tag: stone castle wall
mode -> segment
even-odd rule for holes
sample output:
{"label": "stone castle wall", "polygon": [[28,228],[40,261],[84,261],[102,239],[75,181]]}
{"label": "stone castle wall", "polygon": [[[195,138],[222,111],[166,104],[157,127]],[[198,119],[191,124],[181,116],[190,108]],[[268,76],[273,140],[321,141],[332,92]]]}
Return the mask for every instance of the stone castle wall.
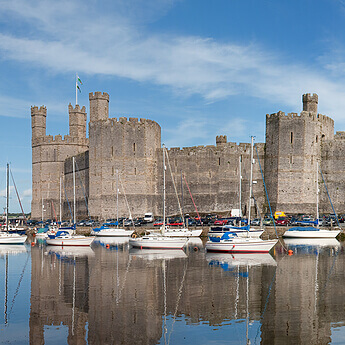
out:
{"label": "stone castle wall", "polygon": [[[225,214],[229,214],[230,209],[240,209],[240,164],[239,160],[241,159],[241,172],[242,177],[241,188],[241,209],[245,213],[248,208],[249,196],[250,161],[250,144],[239,144],[228,142],[225,136],[221,143],[218,136],[216,142],[216,146],[201,146],[185,148],[173,148],[167,150],[172,174],[167,162],[166,179],[167,207],[167,214],[176,214],[178,209],[178,204],[172,178],[174,178],[175,183],[180,200],[182,200],[181,183],[181,172],[184,176],[182,179],[184,207],[186,213],[196,213],[195,208],[187,186],[185,180],[187,181],[192,196],[199,212],[201,213],[216,212]],[[259,212],[263,212],[263,207],[265,203],[263,184],[258,162],[255,158],[253,176],[253,180],[258,182],[254,186],[253,193],[260,206]],[[259,155],[262,166],[264,166],[264,144],[257,144]],[[162,158],[158,162],[158,171],[160,176],[162,176]],[[163,178],[159,177],[160,190],[164,189],[162,184]],[[162,157],[162,151],[161,149],[158,156]],[[254,150],[254,156],[256,159],[256,153]]]}
{"label": "stone castle wall", "polygon": [[[67,200],[73,205],[72,156],[76,156],[78,169],[76,179],[77,219],[90,217],[102,219],[116,218],[117,186],[119,191],[119,216],[142,216],[146,211],[162,216],[163,170],[160,125],[151,120],[132,118],[109,118],[109,97],[107,93],[96,92],[89,95],[90,109],[89,138],[86,138],[86,115],[85,108],[69,106],[70,135],[53,137],[46,134],[46,108],[31,107],[32,121],[33,189],[32,218],[41,218],[43,197],[45,208],[44,218],[53,218],[53,212],[59,217],[59,178],[64,175],[63,218],[70,219],[70,212]],[[304,94],[303,99],[303,110],[300,114],[280,112],[266,116],[266,143],[257,143],[261,166],[263,170],[272,209],[292,213],[316,213],[316,173],[318,162],[323,172],[337,212],[345,212],[343,200],[345,196],[344,180],[345,164],[344,156],[345,146],[345,133],[340,131],[334,136],[334,120],[317,112],[318,98],[315,94]],[[186,179],[199,212],[204,213],[212,212],[228,214],[230,210],[239,208],[241,193],[241,209],[244,214],[248,214],[250,162],[250,144],[228,142],[226,136],[217,136],[215,145],[167,149],[166,173],[167,215],[180,214],[173,182],[173,178],[181,205],[186,213],[195,213],[194,206],[185,182]],[[258,212],[253,207],[254,216],[268,212],[268,207],[258,161],[254,150],[253,193],[258,206]],[[329,202],[319,173],[320,212],[330,212]],[[181,177],[183,173],[183,200],[182,204]],[[242,174],[240,192],[240,160]]]}

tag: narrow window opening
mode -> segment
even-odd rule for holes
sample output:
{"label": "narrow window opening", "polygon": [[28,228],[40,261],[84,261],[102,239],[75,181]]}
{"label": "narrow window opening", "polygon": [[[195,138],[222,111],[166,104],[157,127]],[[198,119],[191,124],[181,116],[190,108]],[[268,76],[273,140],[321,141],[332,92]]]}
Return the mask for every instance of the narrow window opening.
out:
{"label": "narrow window opening", "polygon": [[136,145],[137,144],[133,143],[133,151],[135,154],[136,150]]}
{"label": "narrow window opening", "polygon": [[293,132],[291,132],[290,135],[290,142],[292,145],[293,141]]}
{"label": "narrow window opening", "polygon": [[134,169],[134,173],[136,176],[137,172],[137,169],[135,167]]}
{"label": "narrow window opening", "polygon": [[114,148],[112,145],[111,150],[111,155],[113,158],[114,154]]}
{"label": "narrow window opening", "polygon": [[290,164],[293,164],[293,158],[290,154]]}
{"label": "narrow window opening", "polygon": [[221,159],[219,157],[219,162],[218,162],[220,166],[221,162]]}
{"label": "narrow window opening", "polygon": [[316,143],[318,143],[318,136],[316,136]]}

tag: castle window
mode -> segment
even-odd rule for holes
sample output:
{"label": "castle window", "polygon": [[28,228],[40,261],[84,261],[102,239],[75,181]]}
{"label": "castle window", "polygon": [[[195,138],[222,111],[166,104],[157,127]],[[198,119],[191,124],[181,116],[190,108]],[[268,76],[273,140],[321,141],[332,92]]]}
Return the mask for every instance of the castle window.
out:
{"label": "castle window", "polygon": [[137,144],[133,143],[133,151],[135,154],[136,150],[136,145]]}
{"label": "castle window", "polygon": [[134,175],[138,174],[137,173],[137,169],[135,167],[134,169]]}
{"label": "castle window", "polygon": [[114,148],[112,145],[111,150],[111,155],[113,158],[114,154]]}
{"label": "castle window", "polygon": [[290,164],[293,164],[293,158],[291,154],[290,157]]}
{"label": "castle window", "polygon": [[290,135],[290,142],[292,145],[293,141],[293,132],[291,132]]}
{"label": "castle window", "polygon": [[318,143],[318,136],[316,136],[316,143]]}
{"label": "castle window", "polygon": [[218,160],[219,166],[221,163],[221,158],[219,158],[219,162]]}

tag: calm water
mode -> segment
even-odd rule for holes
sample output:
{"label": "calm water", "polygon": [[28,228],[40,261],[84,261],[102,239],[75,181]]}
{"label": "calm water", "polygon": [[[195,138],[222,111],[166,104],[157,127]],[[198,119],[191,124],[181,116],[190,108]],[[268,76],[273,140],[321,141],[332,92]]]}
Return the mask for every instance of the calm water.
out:
{"label": "calm water", "polygon": [[194,240],[185,251],[154,251],[129,249],[127,243],[97,242],[90,248],[76,248],[64,249],[46,246],[42,242],[32,246],[0,246],[0,294],[1,298],[0,317],[0,344],[215,344],[345,344],[345,262],[344,245],[333,239],[308,245],[289,243],[288,247],[294,249],[294,255],[288,257],[278,245],[272,255],[234,254],[213,254],[205,252],[201,241]]}

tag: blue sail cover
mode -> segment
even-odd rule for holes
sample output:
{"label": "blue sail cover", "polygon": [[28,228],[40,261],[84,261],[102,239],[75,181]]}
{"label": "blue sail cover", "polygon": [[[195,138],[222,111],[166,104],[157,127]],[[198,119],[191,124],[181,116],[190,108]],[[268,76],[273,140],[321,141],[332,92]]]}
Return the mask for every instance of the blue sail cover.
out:
{"label": "blue sail cover", "polygon": [[319,228],[311,227],[293,227],[287,230],[288,231],[317,231],[321,230]]}
{"label": "blue sail cover", "polygon": [[229,225],[225,225],[224,228],[238,230],[243,230],[248,231],[250,230],[250,226],[249,225],[243,226],[237,226]]}
{"label": "blue sail cover", "polygon": [[238,237],[236,233],[231,232],[227,232],[225,233],[224,233],[220,239],[221,240],[225,240],[233,238]]}

